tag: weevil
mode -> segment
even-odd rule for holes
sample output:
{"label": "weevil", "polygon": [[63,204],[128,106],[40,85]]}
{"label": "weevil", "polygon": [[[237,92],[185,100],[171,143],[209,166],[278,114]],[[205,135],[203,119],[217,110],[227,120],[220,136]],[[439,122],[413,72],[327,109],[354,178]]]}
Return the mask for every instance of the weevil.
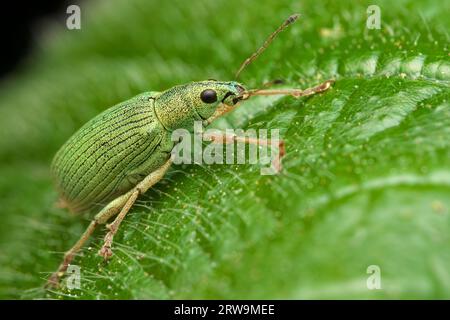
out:
{"label": "weevil", "polygon": [[[248,90],[237,81],[228,81],[206,80],[176,86],[162,92],[146,92],[114,106],[104,111],[81,127],[60,149],[54,157],[51,168],[60,196],[59,204],[73,212],[90,212],[101,205],[101,209],[72,248],[65,253],[64,258],[58,269],[49,278],[47,284],[53,287],[58,285],[59,281],[76,255],[98,226],[106,224],[107,232],[99,254],[105,259],[111,258],[113,238],[126,215],[138,197],[162,179],[173,162],[171,152],[176,143],[171,140],[171,131],[180,128],[192,129],[194,121],[201,121],[205,127],[217,118],[234,109],[240,102],[253,96],[286,95],[298,97],[311,95],[325,91],[331,87],[333,80],[329,80],[317,86],[303,90],[299,89],[258,89]],[[300,16],[294,13],[283,24],[268,37],[260,48],[242,63],[236,74],[236,80],[241,71],[261,54],[278,34]],[[213,143],[229,143],[237,141],[248,143],[265,144],[267,141],[225,134],[208,135],[208,139]],[[284,143],[280,139],[278,146],[280,160],[284,153]],[[278,172],[282,169],[279,161],[273,164]],[[106,223],[115,216],[111,223]]]}

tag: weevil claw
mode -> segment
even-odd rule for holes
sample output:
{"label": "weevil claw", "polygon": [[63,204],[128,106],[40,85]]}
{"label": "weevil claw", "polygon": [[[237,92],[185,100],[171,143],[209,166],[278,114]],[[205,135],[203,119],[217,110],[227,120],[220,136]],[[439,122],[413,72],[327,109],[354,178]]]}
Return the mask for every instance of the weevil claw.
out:
{"label": "weevil claw", "polygon": [[104,258],[104,260],[108,260],[113,254],[111,247],[106,245],[103,245],[101,249],[99,250],[98,254]]}

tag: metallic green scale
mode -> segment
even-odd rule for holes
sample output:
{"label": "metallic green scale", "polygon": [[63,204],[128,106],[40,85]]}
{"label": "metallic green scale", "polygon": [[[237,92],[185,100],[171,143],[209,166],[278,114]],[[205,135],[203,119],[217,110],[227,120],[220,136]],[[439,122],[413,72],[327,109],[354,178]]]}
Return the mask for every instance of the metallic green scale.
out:
{"label": "metallic green scale", "polygon": [[[192,129],[194,120],[204,121],[213,116],[217,107],[222,101],[233,105],[232,98],[237,96],[244,89],[238,83],[211,81],[196,82],[174,87],[162,93],[154,92],[144,93],[108,109],[87,123],[67,141],[57,153],[52,164],[52,170],[61,198],[61,203],[72,211],[77,212],[89,210],[96,206],[102,206],[136,186],[142,179],[167,161],[175,143],[171,141],[171,131],[178,128]],[[217,101],[210,103],[204,103],[199,96],[206,89],[213,89],[217,95]]]}
{"label": "metallic green scale", "polygon": [[116,196],[127,191],[136,184],[132,180],[140,179],[139,175],[132,176],[137,169],[143,174],[147,174],[162,164],[167,158],[149,164],[147,159],[166,136],[162,126],[155,117],[153,106],[154,100],[149,98],[158,93],[146,93],[108,109],[83,126],[58,152],[54,160],[52,168],[63,201],[72,211],[81,211],[89,209],[96,204],[103,205]]}

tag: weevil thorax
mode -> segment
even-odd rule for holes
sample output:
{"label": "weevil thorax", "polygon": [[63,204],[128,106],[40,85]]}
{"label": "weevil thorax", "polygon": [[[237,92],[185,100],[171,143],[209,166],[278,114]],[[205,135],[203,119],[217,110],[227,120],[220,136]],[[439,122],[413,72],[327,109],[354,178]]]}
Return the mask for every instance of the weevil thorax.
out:
{"label": "weevil thorax", "polygon": [[155,111],[162,125],[168,130],[173,130],[183,128],[190,130],[193,128],[194,121],[203,121],[211,118],[222,104],[230,106],[234,106],[239,100],[238,96],[245,91],[244,87],[240,84],[233,81],[225,82],[213,80],[194,82],[173,87],[161,93],[155,100]]}

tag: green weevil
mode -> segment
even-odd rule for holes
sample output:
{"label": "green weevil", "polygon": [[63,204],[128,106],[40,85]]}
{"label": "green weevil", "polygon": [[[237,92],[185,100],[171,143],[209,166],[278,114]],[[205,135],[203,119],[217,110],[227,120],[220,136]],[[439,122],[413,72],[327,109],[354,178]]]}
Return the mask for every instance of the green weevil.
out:
{"label": "green weevil", "polygon": [[[158,182],[165,174],[173,162],[171,152],[176,143],[171,138],[171,131],[180,128],[192,129],[194,121],[202,121],[204,127],[225,113],[235,108],[239,102],[255,95],[291,95],[295,97],[306,96],[325,91],[332,85],[332,79],[315,87],[304,90],[298,89],[262,89],[246,90],[243,85],[235,81],[225,81],[207,80],[176,86],[162,92],[146,92],[114,106],[106,110],[81,127],[61,148],[56,154],[52,163],[52,171],[60,196],[59,204],[73,212],[89,212],[101,206],[100,212],[96,215],[78,241],[65,253],[64,258],[57,271],[49,277],[47,285],[56,286],[77,253],[95,230],[98,225],[106,224],[111,218],[115,217],[112,223],[106,225],[108,230],[99,253],[105,260],[112,255],[111,247],[113,239],[122,221],[138,197]],[[298,18],[297,14],[289,17],[276,31],[271,34],[257,51],[243,62],[236,75],[236,79],[245,66],[249,64],[266,49],[275,36]],[[235,136],[229,136],[225,134],[209,135],[208,139],[214,143],[229,143],[241,140],[247,143],[267,143],[267,141]],[[284,145],[281,139],[278,145],[280,159],[284,154]],[[275,166],[278,172],[281,168],[279,161]]]}

